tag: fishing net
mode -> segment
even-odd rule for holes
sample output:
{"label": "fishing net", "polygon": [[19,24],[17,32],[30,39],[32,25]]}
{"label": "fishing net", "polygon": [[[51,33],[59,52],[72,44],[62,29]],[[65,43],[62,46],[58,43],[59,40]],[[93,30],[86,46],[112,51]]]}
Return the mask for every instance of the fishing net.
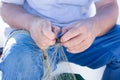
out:
{"label": "fishing net", "polygon": [[0,54],[2,54],[3,50],[3,48],[0,48]]}
{"label": "fishing net", "polygon": [[[44,71],[43,75],[42,80],[84,80],[79,74],[75,74],[71,73],[72,71],[72,70],[69,64],[63,48],[59,40],[60,39],[58,39],[56,44],[52,46],[45,50],[42,50],[43,56],[43,63]],[[65,72],[66,71],[68,72]]]}

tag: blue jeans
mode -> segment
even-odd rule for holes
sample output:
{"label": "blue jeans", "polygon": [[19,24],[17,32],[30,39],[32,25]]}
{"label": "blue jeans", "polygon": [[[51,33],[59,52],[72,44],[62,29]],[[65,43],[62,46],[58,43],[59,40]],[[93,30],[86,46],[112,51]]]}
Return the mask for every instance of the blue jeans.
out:
{"label": "blue jeans", "polygon": [[[35,43],[28,32],[24,31],[14,31],[10,36],[10,37],[6,43],[3,54],[1,60],[0,66],[0,70],[3,72],[3,76],[2,80],[41,80],[41,78],[43,75],[43,67],[41,50],[39,48]],[[105,68],[104,74],[102,80],[119,80],[120,72],[120,27],[119,25],[115,25],[109,32],[102,36],[96,38],[91,47],[84,51],[84,52],[76,54],[72,54],[69,52],[67,52],[65,47],[63,47],[66,55],[69,61],[82,66],[86,66],[95,69],[100,67],[106,65],[106,70]]]}

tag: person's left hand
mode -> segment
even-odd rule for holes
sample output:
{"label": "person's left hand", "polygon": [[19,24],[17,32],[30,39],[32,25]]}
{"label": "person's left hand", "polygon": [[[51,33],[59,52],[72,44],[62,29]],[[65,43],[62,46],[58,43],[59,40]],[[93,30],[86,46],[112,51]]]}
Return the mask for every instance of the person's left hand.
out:
{"label": "person's left hand", "polygon": [[89,48],[93,42],[96,37],[96,33],[94,32],[96,32],[94,28],[93,22],[88,20],[83,20],[81,21],[80,21],[74,24],[63,28],[62,31],[64,34],[61,38],[61,41],[64,47],[65,46],[67,48],[67,52],[68,51],[72,53],[77,53],[82,52]]}

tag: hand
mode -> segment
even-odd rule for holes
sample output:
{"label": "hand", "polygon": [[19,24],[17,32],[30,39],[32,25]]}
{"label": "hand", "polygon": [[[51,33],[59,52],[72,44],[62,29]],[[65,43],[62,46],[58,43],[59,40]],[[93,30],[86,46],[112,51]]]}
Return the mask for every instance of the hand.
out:
{"label": "hand", "polygon": [[38,19],[34,21],[32,22],[34,23],[32,23],[30,28],[29,31],[31,35],[31,36],[38,46],[42,49],[46,49],[50,46],[54,44],[55,44],[56,40],[56,36],[59,31],[60,31],[59,27],[52,25],[51,22],[43,19]]}
{"label": "hand", "polygon": [[95,32],[93,22],[89,20],[84,20],[80,21],[74,24],[63,28],[62,31],[64,34],[61,38],[61,43],[62,41],[63,46],[65,46],[69,52],[73,53],[77,53],[82,52],[89,48],[93,42],[96,37],[97,34]]}

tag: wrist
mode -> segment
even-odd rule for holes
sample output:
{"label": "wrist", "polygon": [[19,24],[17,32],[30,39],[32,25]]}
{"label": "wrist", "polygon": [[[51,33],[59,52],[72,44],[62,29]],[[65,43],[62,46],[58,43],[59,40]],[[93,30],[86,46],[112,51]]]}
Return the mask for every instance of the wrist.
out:
{"label": "wrist", "polygon": [[102,36],[103,35],[111,29],[108,25],[103,25],[107,23],[104,23],[104,20],[101,20],[100,17],[93,17],[93,27],[94,33],[96,36],[97,37]]}
{"label": "wrist", "polygon": [[28,14],[25,13],[25,14],[21,16],[22,19],[22,16],[24,20],[22,21],[24,21],[22,25],[24,30],[30,31],[30,30],[34,25],[35,27],[35,23],[37,25],[38,24],[40,19],[38,17]]}
{"label": "wrist", "polygon": [[40,25],[40,21],[39,18],[34,18],[30,23],[28,28],[27,26],[27,30],[30,31],[31,29],[36,27]]}
{"label": "wrist", "polygon": [[91,28],[90,28],[92,32],[92,35],[93,33],[95,37],[101,36],[100,35],[102,30],[101,29],[99,21],[99,18],[95,17],[91,17],[88,19],[87,20],[91,26]]}

